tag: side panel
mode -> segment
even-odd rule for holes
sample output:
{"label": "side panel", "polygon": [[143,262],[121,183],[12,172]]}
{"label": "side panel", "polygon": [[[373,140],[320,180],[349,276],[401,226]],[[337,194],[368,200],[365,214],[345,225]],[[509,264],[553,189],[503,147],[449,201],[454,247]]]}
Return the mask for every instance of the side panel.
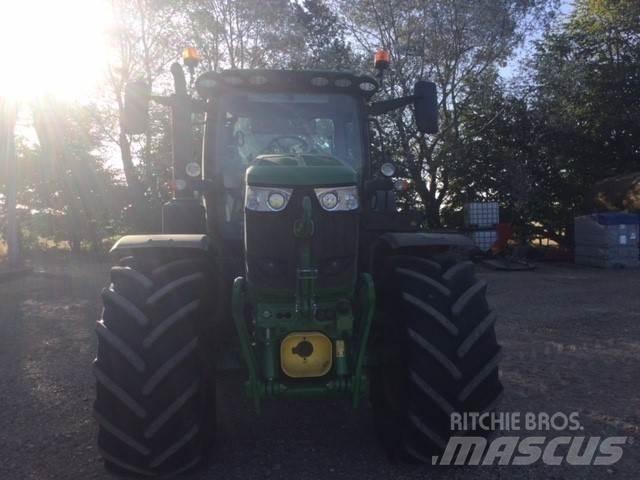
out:
{"label": "side panel", "polygon": [[472,249],[474,245],[471,239],[459,233],[420,232],[411,232],[407,233],[387,233],[380,236],[380,240],[388,245],[393,249],[413,247],[452,247],[462,249]]}
{"label": "side panel", "polygon": [[120,238],[114,245],[109,253],[118,253],[131,250],[148,249],[156,248],[165,249],[192,249],[204,251],[208,251],[210,247],[209,239],[206,235],[200,234],[153,234],[149,235],[131,235]]}

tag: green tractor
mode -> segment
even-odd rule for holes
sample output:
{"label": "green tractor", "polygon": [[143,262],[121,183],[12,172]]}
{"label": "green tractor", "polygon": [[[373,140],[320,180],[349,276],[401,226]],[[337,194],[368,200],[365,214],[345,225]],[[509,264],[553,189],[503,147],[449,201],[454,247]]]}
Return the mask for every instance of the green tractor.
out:
{"label": "green tractor", "polygon": [[[386,62],[381,58],[378,77],[326,71],[238,70],[202,74],[195,82],[196,99],[190,95],[182,66],[172,65],[175,93],[167,97],[152,96],[142,83],[127,86],[123,124],[130,135],[145,132],[150,99],[171,107],[175,198],[162,208],[163,234],[125,236],[111,250],[118,262],[111,270],[110,286],[103,291],[104,311],[97,325],[98,352],[94,367],[97,389],[94,413],[99,427],[98,446],[108,468],[142,475],[171,475],[190,469],[207,457],[214,429],[216,371],[234,355],[247,373],[246,391],[258,413],[264,402],[285,398],[342,397],[354,406],[370,401],[376,430],[390,457],[396,461],[425,462],[442,452],[452,434],[449,417],[454,412],[490,412],[502,391],[497,369],[501,351],[494,331],[495,315],[487,306],[485,282],[478,280],[465,254],[472,246],[466,237],[453,233],[425,233],[417,213],[399,211],[395,204],[394,164],[372,167],[369,125],[374,116],[413,104],[417,128],[424,133],[437,132],[437,101],[434,83],[418,81],[412,96],[374,102]],[[196,162],[192,114],[204,114],[202,160]]]}

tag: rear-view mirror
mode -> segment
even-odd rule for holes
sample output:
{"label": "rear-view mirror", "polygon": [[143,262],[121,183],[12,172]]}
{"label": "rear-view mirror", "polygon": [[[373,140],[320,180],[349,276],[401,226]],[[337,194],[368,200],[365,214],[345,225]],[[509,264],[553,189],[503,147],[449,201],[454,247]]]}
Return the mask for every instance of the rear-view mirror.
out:
{"label": "rear-view mirror", "polygon": [[435,82],[419,81],[415,83],[414,92],[414,109],[417,128],[421,133],[433,134],[438,132],[438,107],[436,87]]}

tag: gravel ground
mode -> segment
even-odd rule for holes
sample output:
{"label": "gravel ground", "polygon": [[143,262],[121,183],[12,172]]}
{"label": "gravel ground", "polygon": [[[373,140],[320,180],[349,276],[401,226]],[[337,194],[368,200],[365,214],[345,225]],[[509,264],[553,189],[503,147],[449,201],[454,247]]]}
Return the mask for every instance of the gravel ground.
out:
{"label": "gravel ground", "polygon": [[[375,440],[368,408],[353,411],[345,401],[280,402],[268,404],[260,417],[254,416],[236,375],[228,375],[219,382],[218,417],[218,444],[209,467],[187,477],[192,480],[270,478],[328,479],[347,478],[425,478],[538,479],[611,478],[636,479],[640,470],[640,318],[640,271],[602,271],[566,265],[544,265],[534,272],[479,272],[489,283],[489,299],[499,313],[498,336],[505,349],[502,376],[506,391],[500,410],[512,412],[579,412],[584,436],[629,436],[621,461],[610,467],[545,466],[539,463],[528,467],[426,467],[389,465]],[[29,276],[0,283],[0,480],[114,478],[105,472],[94,446],[95,427],[90,415],[94,388],[90,365],[95,353],[94,322],[99,313],[99,292],[107,276],[107,264],[72,258],[44,263]]]}

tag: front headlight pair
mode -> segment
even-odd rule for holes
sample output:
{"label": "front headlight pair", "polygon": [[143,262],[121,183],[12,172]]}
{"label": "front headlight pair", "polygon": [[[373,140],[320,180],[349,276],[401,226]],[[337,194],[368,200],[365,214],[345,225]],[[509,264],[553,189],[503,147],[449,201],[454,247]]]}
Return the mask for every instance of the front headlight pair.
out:
{"label": "front headlight pair", "polygon": [[356,210],[359,205],[357,192],[357,188],[353,185],[348,187],[318,188],[314,189],[317,199],[324,210],[329,211],[349,211]]}
{"label": "front headlight pair", "polygon": [[247,186],[245,198],[245,207],[250,210],[256,211],[269,212],[267,211],[278,212],[284,210],[288,203],[292,193],[292,189],[255,187]]}
{"label": "front headlight pair", "polygon": [[[291,197],[293,189],[262,187],[247,186],[245,198],[245,207],[250,210],[254,211],[269,212],[278,212],[285,209]],[[356,185],[347,187],[341,187],[319,188],[314,189],[317,198],[322,208],[327,211],[349,211],[356,210],[359,205]]]}

